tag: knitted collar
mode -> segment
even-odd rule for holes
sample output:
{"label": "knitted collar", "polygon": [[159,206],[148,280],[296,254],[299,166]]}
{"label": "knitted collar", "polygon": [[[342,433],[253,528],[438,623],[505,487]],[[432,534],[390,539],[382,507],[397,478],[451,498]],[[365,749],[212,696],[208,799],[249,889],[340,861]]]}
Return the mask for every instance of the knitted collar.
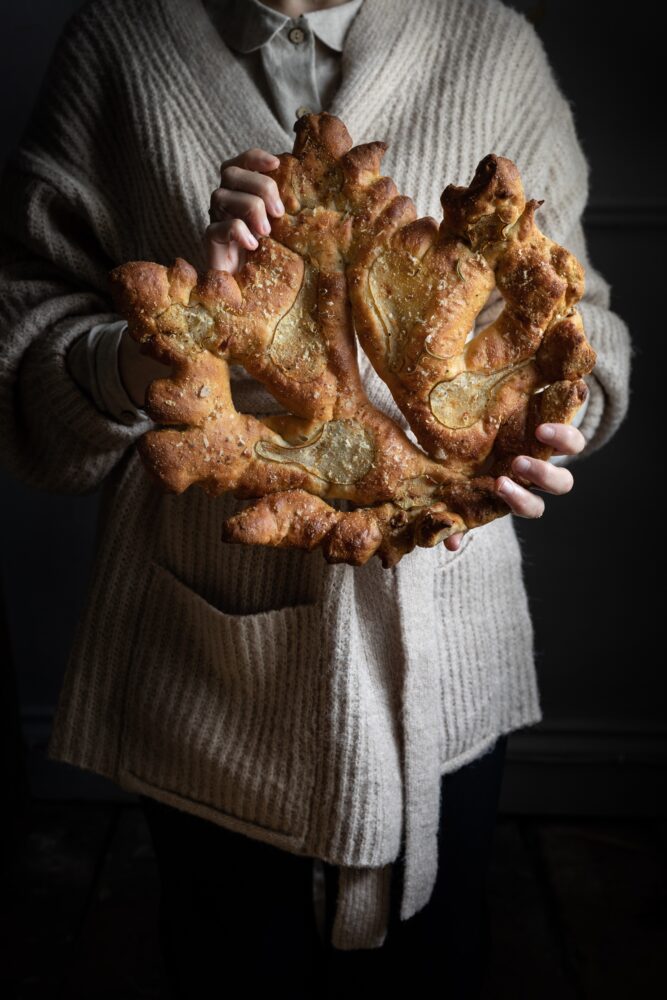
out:
{"label": "knitted collar", "polygon": [[257,0],[203,0],[208,15],[217,26],[226,44],[235,51],[246,53],[254,51],[269,43],[274,36],[288,24],[304,22],[309,25],[314,35],[335,51],[342,52],[346,33],[363,0],[351,0],[336,6],[315,11],[292,18]]}
{"label": "knitted collar", "polygon": [[[410,85],[410,76],[427,41],[429,18],[422,18],[424,0],[407,5],[401,0],[363,0],[346,34],[341,57],[341,83],[330,104],[329,111],[344,121],[356,143],[377,137],[386,108],[395,92]],[[260,146],[276,153],[292,150],[294,135],[286,130],[268,105],[251,74],[236,58],[207,13],[201,0],[156,0],[166,27],[183,59],[185,71],[176,71],[186,87],[190,78],[218,124],[220,145],[233,134],[241,149]],[[211,131],[210,116],[206,114],[206,127]]]}

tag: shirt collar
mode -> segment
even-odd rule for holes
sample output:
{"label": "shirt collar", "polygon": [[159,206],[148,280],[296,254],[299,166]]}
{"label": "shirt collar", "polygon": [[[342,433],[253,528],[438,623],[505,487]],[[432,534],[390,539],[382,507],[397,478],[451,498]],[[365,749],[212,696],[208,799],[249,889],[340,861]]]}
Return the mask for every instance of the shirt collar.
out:
{"label": "shirt collar", "polygon": [[311,12],[296,19],[292,19],[257,0],[204,0],[204,4],[229,47],[242,53],[247,53],[263,47],[289,22],[305,21],[317,37],[335,51],[342,52],[346,32],[364,0],[351,0],[338,6]]}
{"label": "shirt collar", "polygon": [[319,39],[331,48],[338,52],[342,52],[346,33],[363,0],[348,0],[348,2],[329,8],[310,12],[305,17],[313,32]]}

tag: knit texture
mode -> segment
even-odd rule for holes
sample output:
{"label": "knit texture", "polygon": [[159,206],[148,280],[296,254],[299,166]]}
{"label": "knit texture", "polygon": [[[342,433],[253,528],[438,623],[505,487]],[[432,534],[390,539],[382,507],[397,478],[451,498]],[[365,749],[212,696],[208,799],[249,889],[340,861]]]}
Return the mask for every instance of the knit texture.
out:
{"label": "knit texture", "polygon": [[[276,153],[292,149],[293,135],[284,130],[248,73],[241,70],[198,0],[93,0],[70,19],[56,49],[35,113],[4,171],[0,188],[0,313],[5,341],[0,379],[2,453],[5,466],[28,485],[72,494],[103,488],[99,543],[93,576],[62,687],[49,754],[256,839],[342,866],[332,943],[339,948],[379,947],[386,936],[391,865],[403,864],[402,920],[427,904],[436,878],[440,777],[484,753],[498,736],[541,719],[529,612],[514,524],[509,516],[466,534],[458,551],[417,549],[395,567],[328,565],[319,554],[220,543],[221,523],[239,504],[227,495],[213,500],[198,489],[164,497],[145,473],[133,444],[151,423],[126,426],[102,414],[68,374],[64,358],[71,343],[95,323],[117,321],[106,282],[109,269],[130,259],[171,263],[177,254],[204,270],[207,211],[221,161],[257,144]],[[545,198],[537,220],[544,232],[576,253],[586,268],[586,291],[581,308],[588,338],[599,355],[582,429],[589,453],[609,440],[627,412],[630,347],[626,325],[609,310],[609,287],[588,261],[580,220],[587,196],[587,170],[567,100],[562,96],[533,27],[521,15],[493,0],[365,0],[347,35],[342,58],[342,82],[328,110],[342,118],[356,143],[383,138],[390,143],[383,167],[423,213],[439,218],[439,196],[446,182],[468,183],[480,158],[492,151],[516,162],[529,197]],[[280,409],[262,386],[238,370],[233,385],[237,407],[259,415]],[[381,380],[360,353],[363,377],[372,403],[407,427]]]}

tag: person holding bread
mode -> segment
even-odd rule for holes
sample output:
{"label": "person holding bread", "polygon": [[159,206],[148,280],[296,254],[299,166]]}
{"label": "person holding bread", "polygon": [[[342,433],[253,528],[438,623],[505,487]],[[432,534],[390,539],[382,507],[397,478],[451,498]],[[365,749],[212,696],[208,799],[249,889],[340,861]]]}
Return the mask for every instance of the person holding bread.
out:
{"label": "person holding bread", "polygon": [[[627,325],[609,309],[609,286],[589,262],[581,221],[587,197],[587,168],[569,107],[532,25],[504,3],[457,0],[328,0],[89,0],[68,22],[57,45],[37,107],[0,183],[0,306],[4,327],[2,454],[7,469],[30,486],[67,494],[101,490],[100,530],[93,577],[68,664],[49,748],[50,757],[96,772],[140,796],[153,839],[162,883],[161,936],[171,996],[199,997],[212,977],[235,974],[252,997],[269,990],[292,997],[359,995],[407,970],[420,996],[478,997],[488,944],[484,889],[508,734],[542,719],[521,554],[512,517],[503,517],[429,549],[417,548],[395,566],[328,564],[318,552],[221,543],[221,528],[237,501],[196,490],[165,496],[145,472],[135,444],[153,425],[144,407],[149,384],[170,370],[141,352],[109,298],[108,271],[124,261],[186,259],[197,269],[237,272],[285,210],[271,172],[293,144],[295,120],[309,112],[327,111],[343,120],[356,144],[380,138],[389,142],[383,168],[424,213],[440,219],[440,193],[447,182],[468,183],[480,158],[491,151],[517,163],[527,195],[544,199],[537,218],[542,232],[575,254],[585,267],[586,289],[578,308],[597,358],[585,402],[571,424],[540,424],[535,434],[556,453],[550,462],[519,455],[512,467],[531,487],[501,475],[495,487],[516,517],[536,518],[573,487],[572,462],[608,443],[627,411],[630,349]],[[281,409],[264,387],[239,367],[231,378],[235,405],[242,412],[265,416]],[[394,417],[397,409],[383,381],[365,365],[364,384],[373,405]],[[475,322],[478,331],[499,314],[503,302],[494,292]]]}

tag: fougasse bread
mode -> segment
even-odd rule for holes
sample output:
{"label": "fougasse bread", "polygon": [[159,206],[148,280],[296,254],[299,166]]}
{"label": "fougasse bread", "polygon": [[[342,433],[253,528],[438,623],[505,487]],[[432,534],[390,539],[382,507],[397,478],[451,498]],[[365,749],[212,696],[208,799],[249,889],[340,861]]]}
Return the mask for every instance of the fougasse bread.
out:
{"label": "fougasse bread", "polygon": [[[388,144],[378,141],[355,146],[342,120],[324,112],[299,118],[293,152],[279,155],[280,165],[273,173],[286,209],[235,276],[217,269],[200,274],[182,257],[167,266],[148,261],[129,261],[110,271],[112,295],[132,334],[147,353],[172,366],[172,377],[151,383],[145,408],[158,427],[142,436],[138,445],[144,464],[167,492],[180,493],[196,484],[214,497],[228,491],[251,502],[225,522],[224,541],[321,550],[328,561],[362,565],[375,555],[389,568],[417,546],[430,546],[511,512],[493,488],[500,473],[529,485],[511,472],[511,459],[519,453],[547,459],[554,453],[533,434],[540,421],[569,423],[587,396],[585,377],[597,362],[576,307],[584,288],[583,268],[573,254],[541,233],[534,219],[542,201],[526,201],[517,165],[502,156],[485,155],[468,187],[446,186],[441,197],[443,219],[418,218],[415,206],[379,168]],[[241,365],[270,392],[284,412],[262,417],[237,412],[230,391],[229,365]],[[369,403],[357,364],[357,339],[414,434],[416,445],[400,425]],[[505,302],[500,315],[470,339],[468,333],[495,288]],[[331,506],[331,499],[347,499],[348,511]]]}

